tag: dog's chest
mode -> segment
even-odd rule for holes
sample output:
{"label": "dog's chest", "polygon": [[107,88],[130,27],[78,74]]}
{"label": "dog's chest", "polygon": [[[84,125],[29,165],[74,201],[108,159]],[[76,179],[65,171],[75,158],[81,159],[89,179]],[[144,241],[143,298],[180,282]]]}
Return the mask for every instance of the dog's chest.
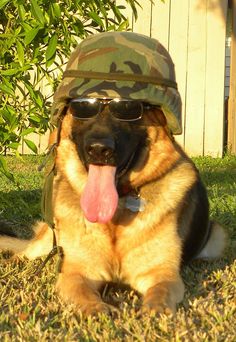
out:
{"label": "dog's chest", "polygon": [[70,230],[59,229],[59,239],[58,243],[63,246],[64,255],[65,261],[66,261],[74,265],[73,268],[74,271],[78,270],[81,273],[92,279],[102,279],[106,281],[112,281],[119,278],[120,268],[120,259],[115,247],[114,230],[106,225],[95,224],[86,221],[83,225],[81,221],[79,225],[74,224],[70,226]]}
{"label": "dog's chest", "polygon": [[[128,221],[123,225],[119,225],[112,223],[106,225],[93,223],[86,221],[84,226],[82,226],[76,228],[74,224],[70,226],[70,231],[64,229],[60,231],[60,238],[58,242],[63,246],[65,258],[76,268],[90,277],[92,276],[96,279],[102,279],[106,281],[115,281],[122,280],[122,270],[125,257],[129,251],[130,240],[134,239],[133,233],[134,229],[130,226],[130,222],[133,222],[135,215],[133,212],[131,219],[130,214],[122,216]],[[138,243],[137,236],[136,235],[136,242]]]}

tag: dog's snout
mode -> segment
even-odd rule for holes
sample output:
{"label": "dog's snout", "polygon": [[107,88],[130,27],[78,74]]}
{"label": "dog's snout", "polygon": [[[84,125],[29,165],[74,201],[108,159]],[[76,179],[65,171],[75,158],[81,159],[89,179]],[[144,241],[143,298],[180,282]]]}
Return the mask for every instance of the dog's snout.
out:
{"label": "dog's snout", "polygon": [[91,144],[87,147],[87,152],[90,156],[105,157],[110,157],[113,153],[113,148],[110,146],[104,145],[103,143],[99,142],[95,142]]}
{"label": "dog's snout", "polygon": [[104,139],[92,140],[88,141],[85,147],[87,153],[92,162],[106,163],[110,162],[114,155],[115,147],[115,143],[113,139],[103,138]]}

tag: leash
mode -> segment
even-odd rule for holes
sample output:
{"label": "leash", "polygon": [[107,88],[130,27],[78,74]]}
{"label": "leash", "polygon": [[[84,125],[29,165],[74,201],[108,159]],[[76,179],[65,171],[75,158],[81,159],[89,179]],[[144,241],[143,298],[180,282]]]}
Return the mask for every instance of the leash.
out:
{"label": "leash", "polygon": [[33,273],[34,276],[38,276],[46,265],[50,259],[51,259],[56,255],[58,255],[58,260],[57,264],[56,269],[58,273],[62,273],[61,272],[63,261],[64,254],[63,252],[63,248],[57,244],[57,241],[55,231],[55,226],[50,226],[51,230],[52,228],[53,238],[53,245],[52,249],[46,257],[39,266],[37,270]]}

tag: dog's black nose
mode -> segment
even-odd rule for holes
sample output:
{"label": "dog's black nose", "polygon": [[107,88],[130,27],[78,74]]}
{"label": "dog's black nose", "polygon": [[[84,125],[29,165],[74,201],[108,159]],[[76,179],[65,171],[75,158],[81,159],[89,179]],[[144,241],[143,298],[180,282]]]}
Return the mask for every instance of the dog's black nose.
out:
{"label": "dog's black nose", "polygon": [[91,140],[86,144],[85,148],[88,155],[89,155],[90,161],[96,163],[96,162],[103,163],[110,163],[112,158],[114,157],[115,145],[115,143],[113,139],[106,138],[102,138],[102,139]]}

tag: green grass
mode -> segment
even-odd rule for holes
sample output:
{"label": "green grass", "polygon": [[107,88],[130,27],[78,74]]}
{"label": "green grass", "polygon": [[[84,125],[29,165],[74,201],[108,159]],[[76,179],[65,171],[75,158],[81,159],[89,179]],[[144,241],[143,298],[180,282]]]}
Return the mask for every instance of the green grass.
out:
{"label": "green grass", "polygon": [[[106,299],[112,298],[121,310],[117,318],[112,318],[103,314],[96,318],[83,319],[73,308],[62,303],[57,296],[54,286],[57,275],[55,269],[56,260],[51,260],[40,276],[34,276],[33,271],[39,266],[39,260],[31,261],[15,259],[9,261],[9,253],[2,253],[0,257],[0,298],[1,302],[0,317],[0,341],[121,341],[236,341],[236,265],[235,261],[236,241],[236,157],[228,156],[222,159],[202,158],[194,159],[201,172],[204,181],[208,190],[211,207],[211,216],[225,226],[229,236],[229,245],[224,256],[220,260],[211,262],[201,261],[196,261],[182,271],[186,287],[185,299],[179,306],[177,313],[174,317],[162,316],[158,318],[146,316],[138,318],[135,311],[140,304],[140,299],[133,291],[109,290],[105,291],[104,295]],[[42,177],[37,170],[37,165],[41,162],[41,157],[26,157],[21,161],[8,156],[7,161],[17,180],[19,186],[9,183],[4,177],[0,178],[0,217],[19,222],[27,227],[22,231],[18,226],[18,234],[23,236],[30,229],[28,225],[40,217],[40,200]]]}

